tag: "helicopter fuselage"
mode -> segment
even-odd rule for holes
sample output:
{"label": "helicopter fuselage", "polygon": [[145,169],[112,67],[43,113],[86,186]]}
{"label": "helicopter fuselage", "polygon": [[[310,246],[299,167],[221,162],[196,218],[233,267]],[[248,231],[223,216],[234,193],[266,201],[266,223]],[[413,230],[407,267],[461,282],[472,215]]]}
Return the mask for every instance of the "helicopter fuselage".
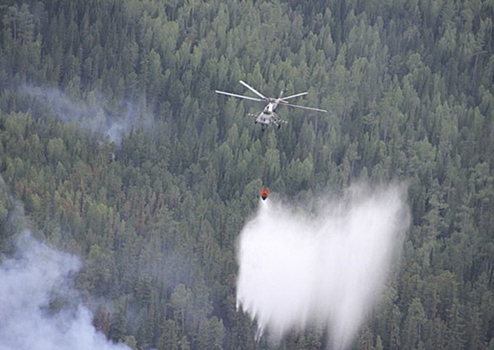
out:
{"label": "helicopter fuselage", "polygon": [[276,107],[278,106],[278,102],[277,101],[273,101],[268,103],[262,111],[256,117],[255,122],[256,124],[260,124],[264,127],[270,125],[270,124],[274,124],[280,127],[280,123],[282,122],[279,118],[276,112]]}
{"label": "helicopter fuselage", "polygon": [[278,105],[278,102],[276,101],[270,101],[265,107],[263,110],[263,113],[267,115],[270,115],[276,112],[276,109]]}

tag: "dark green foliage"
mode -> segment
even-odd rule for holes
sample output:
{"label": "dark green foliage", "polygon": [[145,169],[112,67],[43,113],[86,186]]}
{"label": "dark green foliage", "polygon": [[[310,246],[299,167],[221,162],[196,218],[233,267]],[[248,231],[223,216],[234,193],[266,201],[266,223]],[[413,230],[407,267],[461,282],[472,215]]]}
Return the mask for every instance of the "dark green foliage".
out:
{"label": "dark green foliage", "polygon": [[[404,248],[403,266],[388,285],[382,306],[363,328],[354,349],[484,349],[494,345],[494,102],[494,5],[487,1],[201,1],[27,1],[0,4],[0,171],[9,190],[23,203],[32,228],[58,248],[81,256],[85,264],[77,280],[78,287],[95,297],[106,297],[112,306],[95,305],[94,325],[115,341],[123,341],[137,349],[248,349],[269,347],[265,340],[254,342],[255,326],[235,306],[236,238],[257,204],[257,193],[262,185],[296,200],[308,200],[321,191],[339,192],[359,178],[376,185],[394,180],[408,181],[413,223]],[[244,93],[240,78],[268,95],[309,91],[306,103],[330,110],[327,115],[280,108],[280,114],[290,122],[280,130],[259,131],[245,115],[263,107],[253,103],[217,96],[214,89]],[[12,214],[19,207],[3,192],[0,202],[0,250],[12,254],[11,235],[20,229]],[[279,348],[325,348],[325,336],[312,328],[303,334],[290,334]],[[127,126],[121,138],[114,142],[104,132],[117,123]]]}

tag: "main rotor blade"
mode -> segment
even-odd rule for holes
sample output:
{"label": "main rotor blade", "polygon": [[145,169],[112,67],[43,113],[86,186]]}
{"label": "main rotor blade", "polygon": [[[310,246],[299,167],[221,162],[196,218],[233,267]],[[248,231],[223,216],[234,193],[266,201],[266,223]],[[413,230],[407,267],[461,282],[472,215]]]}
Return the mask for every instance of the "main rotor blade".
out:
{"label": "main rotor blade", "polygon": [[246,83],[241,80],[239,82],[250,90],[263,99],[263,100],[268,101],[269,99],[256,90],[252,87]]}
{"label": "main rotor blade", "polygon": [[217,90],[215,90],[215,92],[221,94],[234,97],[250,100],[256,101],[259,102],[266,102],[258,98],[251,97],[240,95],[235,94],[221,91]]}
{"label": "main rotor blade", "polygon": [[282,105],[292,107],[304,109],[315,111],[322,112],[326,112],[327,114],[327,110],[320,109],[316,108],[302,106],[290,104],[288,103],[282,103]]}
{"label": "main rotor blade", "polygon": [[309,93],[307,92],[302,92],[304,93],[300,93],[285,97],[284,97],[280,99],[283,103],[284,100],[286,100],[297,97],[306,95]]}

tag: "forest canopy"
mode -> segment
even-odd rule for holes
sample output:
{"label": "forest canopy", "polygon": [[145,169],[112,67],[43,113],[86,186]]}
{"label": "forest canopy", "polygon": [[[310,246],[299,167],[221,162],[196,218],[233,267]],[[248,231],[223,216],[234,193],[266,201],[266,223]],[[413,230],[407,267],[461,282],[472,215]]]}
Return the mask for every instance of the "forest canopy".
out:
{"label": "forest canopy", "polygon": [[[235,305],[236,237],[256,207],[262,183],[286,198],[311,206],[318,192],[342,193],[352,182],[361,181],[374,185],[398,181],[407,182],[412,225],[404,246],[402,264],[386,287],[382,302],[359,333],[354,349],[494,349],[494,2],[469,0],[336,1],[196,0],[19,1],[7,0],[0,5],[0,170],[7,189],[0,202],[0,261],[13,253],[12,237],[19,231],[11,222],[16,199],[24,205],[27,224],[36,236],[57,249],[80,257],[84,264],[74,283],[94,312],[92,324],[114,342],[124,342],[134,349],[269,349],[267,341],[254,342],[255,326]],[[325,115],[281,108],[279,114],[289,122],[279,130],[269,129],[263,134],[246,114],[260,111],[261,105],[216,95],[214,89],[244,94],[241,79],[270,96],[309,91],[301,103],[329,110]],[[325,334],[316,328],[292,333],[278,346],[283,349],[325,349]]]}

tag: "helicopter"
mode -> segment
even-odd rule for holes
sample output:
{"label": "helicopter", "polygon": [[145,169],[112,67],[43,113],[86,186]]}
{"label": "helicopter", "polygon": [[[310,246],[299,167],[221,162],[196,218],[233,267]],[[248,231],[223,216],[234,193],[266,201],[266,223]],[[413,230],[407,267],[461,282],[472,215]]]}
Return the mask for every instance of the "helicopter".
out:
{"label": "helicopter", "polygon": [[270,98],[265,96],[243,81],[241,79],[239,82],[259,97],[252,97],[216,90],[215,91],[216,93],[258,102],[268,103],[261,112],[257,114],[247,114],[256,118],[254,123],[262,125],[262,131],[271,124],[273,124],[280,128],[282,123],[287,123],[287,121],[280,119],[276,112],[276,108],[281,105],[315,111],[320,112],[327,112],[326,110],[315,108],[296,105],[288,103],[287,100],[298,97],[303,96],[308,94],[308,92],[299,93],[285,97],[283,97],[283,89],[278,98]]}

